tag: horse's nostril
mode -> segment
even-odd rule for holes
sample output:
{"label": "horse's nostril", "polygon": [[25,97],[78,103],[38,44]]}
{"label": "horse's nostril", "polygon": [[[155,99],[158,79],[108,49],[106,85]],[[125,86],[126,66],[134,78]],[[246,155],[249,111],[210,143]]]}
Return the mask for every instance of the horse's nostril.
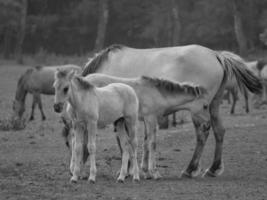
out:
{"label": "horse's nostril", "polygon": [[61,108],[60,104],[54,104],[54,111],[57,112],[61,112]]}

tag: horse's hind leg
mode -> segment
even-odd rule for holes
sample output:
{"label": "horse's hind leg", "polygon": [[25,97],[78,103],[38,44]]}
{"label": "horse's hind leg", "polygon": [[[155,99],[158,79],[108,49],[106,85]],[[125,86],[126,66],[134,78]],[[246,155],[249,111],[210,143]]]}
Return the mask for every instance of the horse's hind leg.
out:
{"label": "horse's hind leg", "polygon": [[209,134],[210,124],[210,114],[209,116],[208,108],[205,107],[202,111],[192,114],[192,118],[196,133],[196,138],[197,138],[195,150],[192,158],[186,170],[182,172],[182,177],[194,177],[198,176],[201,170],[199,166],[199,163],[204,147]]}
{"label": "horse's hind leg", "polygon": [[223,173],[224,168],[222,160],[222,154],[223,142],[225,131],[224,126],[223,128],[222,122],[219,116],[219,104],[220,98],[216,97],[212,102],[210,106],[211,124],[214,134],[216,142],[214,160],[212,166],[208,169],[205,172],[203,176],[209,176],[214,177],[219,175]]}
{"label": "horse's hind leg", "polygon": [[235,113],[235,109],[236,103],[238,99],[238,91],[235,89],[231,89],[230,91],[231,95],[232,93],[233,101],[231,109],[230,114],[234,114]]}
{"label": "horse's hind leg", "polygon": [[36,94],[35,93],[33,94],[32,107],[31,114],[29,119],[30,121],[34,120],[34,115],[35,107],[38,101],[38,98]]}
{"label": "horse's hind leg", "polygon": [[46,120],[46,117],[44,113],[41,99],[41,95],[39,94],[36,95],[36,96],[38,104],[39,109],[41,113],[42,119],[42,120]]}
{"label": "horse's hind leg", "polygon": [[247,90],[245,90],[244,93],[245,105],[246,113],[249,113],[249,96],[247,95],[249,95]]}

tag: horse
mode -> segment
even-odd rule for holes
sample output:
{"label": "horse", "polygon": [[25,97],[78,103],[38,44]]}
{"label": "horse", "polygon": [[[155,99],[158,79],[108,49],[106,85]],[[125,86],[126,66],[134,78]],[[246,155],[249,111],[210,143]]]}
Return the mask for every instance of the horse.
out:
{"label": "horse", "polygon": [[[235,113],[235,106],[238,99],[238,88],[236,80],[232,79],[231,81],[230,79],[226,85],[225,89],[227,93],[226,95],[228,99],[228,103],[230,103],[230,96],[232,96],[232,100],[233,100],[230,113],[233,114]],[[257,60],[255,61],[245,62],[245,63],[250,70],[257,76],[260,78],[261,78],[261,72],[264,67],[267,63],[265,61],[261,60]],[[245,109],[246,113],[249,113],[249,102],[248,97],[249,99],[249,94],[247,90],[245,90],[243,94],[244,95],[245,105]],[[257,105],[257,102],[256,103]]]}
{"label": "horse", "polygon": [[195,129],[197,141],[193,156],[189,164],[186,169],[182,171],[182,177],[194,177],[200,175],[201,172],[199,162],[207,139],[209,134],[210,127],[212,126],[216,142],[214,158],[211,166],[204,172],[203,176],[210,176],[214,177],[223,173],[224,167],[222,159],[222,151],[225,129],[222,124],[219,114],[219,107],[227,81],[234,76],[242,92],[247,88],[254,93],[260,93],[262,89],[260,80],[246,66],[242,58],[233,53],[225,51],[220,52],[198,45],[193,45],[146,49],[138,49],[120,45],[112,45],[103,50],[98,53],[86,63],[82,73],[82,77],[92,73],[99,73],[127,78],[136,77],[143,75],[156,77],[178,82],[192,82],[205,88],[209,92],[205,96],[206,105],[196,106],[190,109],[192,119]]}
{"label": "horse", "polygon": [[[55,91],[55,95],[54,108],[55,112],[61,113],[64,109],[64,103],[68,103],[70,109],[67,110],[72,120],[74,127],[75,144],[73,148],[70,168],[72,175],[71,182],[77,182],[79,177],[82,165],[83,147],[86,142],[90,158],[90,174],[88,179],[91,183],[95,183],[96,173],[95,153],[96,151],[96,140],[97,128],[102,128],[109,124],[118,123],[123,119],[127,133],[123,131],[119,131],[117,137],[119,138],[122,149],[122,162],[120,174],[117,180],[123,182],[127,173],[129,157],[133,162],[133,181],[139,181],[139,170],[137,162],[137,144],[136,131],[138,120],[138,110],[139,104],[138,99],[134,91],[130,86],[120,83],[113,83],[101,88],[96,87],[92,84],[81,77],[75,76],[73,71],[60,70],[56,72],[54,85]],[[85,141],[85,132],[88,137],[87,141]]]}
{"label": "horse", "polygon": [[[139,120],[144,121],[145,129],[144,134],[147,139],[145,144],[143,146],[143,156],[141,165],[144,173],[145,178],[151,178],[157,179],[161,177],[158,171],[155,171],[156,162],[154,149],[156,145],[157,116],[165,115],[172,112],[172,110],[189,110],[196,106],[205,106],[206,103],[202,96],[208,92],[203,87],[189,83],[182,83],[174,82],[162,79],[143,76],[136,78],[121,78],[98,73],[97,73],[87,75],[84,79],[97,87],[103,87],[112,83],[122,83],[131,86],[134,90],[139,100]],[[68,144],[72,144],[71,137],[66,133],[65,138]],[[85,151],[84,161],[86,161],[89,154]]]}
{"label": "horse", "polygon": [[54,66],[38,66],[27,69],[20,77],[17,83],[17,87],[15,96],[15,100],[13,102],[13,119],[21,119],[25,110],[25,102],[27,93],[33,94],[33,99],[31,108],[32,108],[29,120],[34,120],[34,112],[36,104],[38,104],[39,109],[41,113],[42,120],[46,119],[43,109],[41,98],[41,94],[50,95],[54,95],[54,90],[53,86],[54,78],[54,74],[57,68],[60,68],[70,70],[72,69],[78,71],[76,72],[81,72],[81,67],[74,65],[68,64],[70,65]]}

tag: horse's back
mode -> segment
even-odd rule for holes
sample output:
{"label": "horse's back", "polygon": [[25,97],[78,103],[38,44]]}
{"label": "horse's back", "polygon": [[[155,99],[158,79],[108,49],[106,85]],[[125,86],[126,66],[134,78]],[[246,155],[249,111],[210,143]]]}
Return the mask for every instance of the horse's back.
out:
{"label": "horse's back", "polygon": [[81,71],[81,67],[75,65],[69,64],[68,65],[54,66],[42,66],[34,67],[31,75],[28,82],[30,88],[32,88],[32,92],[38,92],[49,95],[54,94],[54,90],[53,86],[55,73],[58,68],[63,69],[70,70],[74,70],[78,72],[79,74]]}
{"label": "horse's back", "polygon": [[187,45],[189,46],[172,47],[148,49],[136,49],[127,47],[119,51],[113,53],[111,52],[107,66],[101,68],[99,72],[106,74],[122,77],[130,78],[131,77],[137,77],[143,75],[162,78],[182,82],[193,82],[206,88],[213,96],[218,91],[223,77],[223,69],[217,59],[214,51],[205,47],[197,45]]}

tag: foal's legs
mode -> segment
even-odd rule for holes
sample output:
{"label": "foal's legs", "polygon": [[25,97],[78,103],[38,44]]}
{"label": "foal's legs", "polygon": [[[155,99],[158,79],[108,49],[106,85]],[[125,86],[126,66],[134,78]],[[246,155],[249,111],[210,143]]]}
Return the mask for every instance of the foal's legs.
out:
{"label": "foal's legs", "polygon": [[245,88],[244,95],[245,103],[245,107],[246,113],[249,113],[249,95],[247,90]]}
{"label": "foal's legs", "polygon": [[224,169],[222,158],[223,139],[224,139],[225,130],[222,124],[221,118],[219,116],[219,107],[220,97],[218,96],[211,102],[210,109],[211,120],[211,124],[214,134],[216,142],[214,160],[212,166],[208,169],[205,172],[203,176],[210,176],[214,177],[219,175],[223,173]]}
{"label": "foal's legs", "polygon": [[192,118],[196,133],[196,138],[197,138],[195,150],[192,158],[186,170],[182,172],[182,177],[195,177],[199,175],[200,171],[199,162],[207,139],[209,134],[210,124],[210,116],[208,110],[208,108],[204,108],[203,110],[193,114]]}
{"label": "foal's legs", "polygon": [[95,153],[96,155],[96,141],[97,125],[97,121],[91,120],[90,120],[87,125],[88,135],[88,141],[87,146],[89,154],[90,160],[90,169],[89,182],[94,183],[95,183],[97,169],[96,168]]}
{"label": "foal's legs", "polygon": [[[71,162],[70,169],[73,175],[72,174],[71,182],[77,182],[80,174],[83,163],[82,161],[83,155],[83,148],[84,132],[86,128],[85,123],[83,122],[74,122],[74,144],[72,143],[73,146]],[[74,163],[73,165],[71,164]]]}

